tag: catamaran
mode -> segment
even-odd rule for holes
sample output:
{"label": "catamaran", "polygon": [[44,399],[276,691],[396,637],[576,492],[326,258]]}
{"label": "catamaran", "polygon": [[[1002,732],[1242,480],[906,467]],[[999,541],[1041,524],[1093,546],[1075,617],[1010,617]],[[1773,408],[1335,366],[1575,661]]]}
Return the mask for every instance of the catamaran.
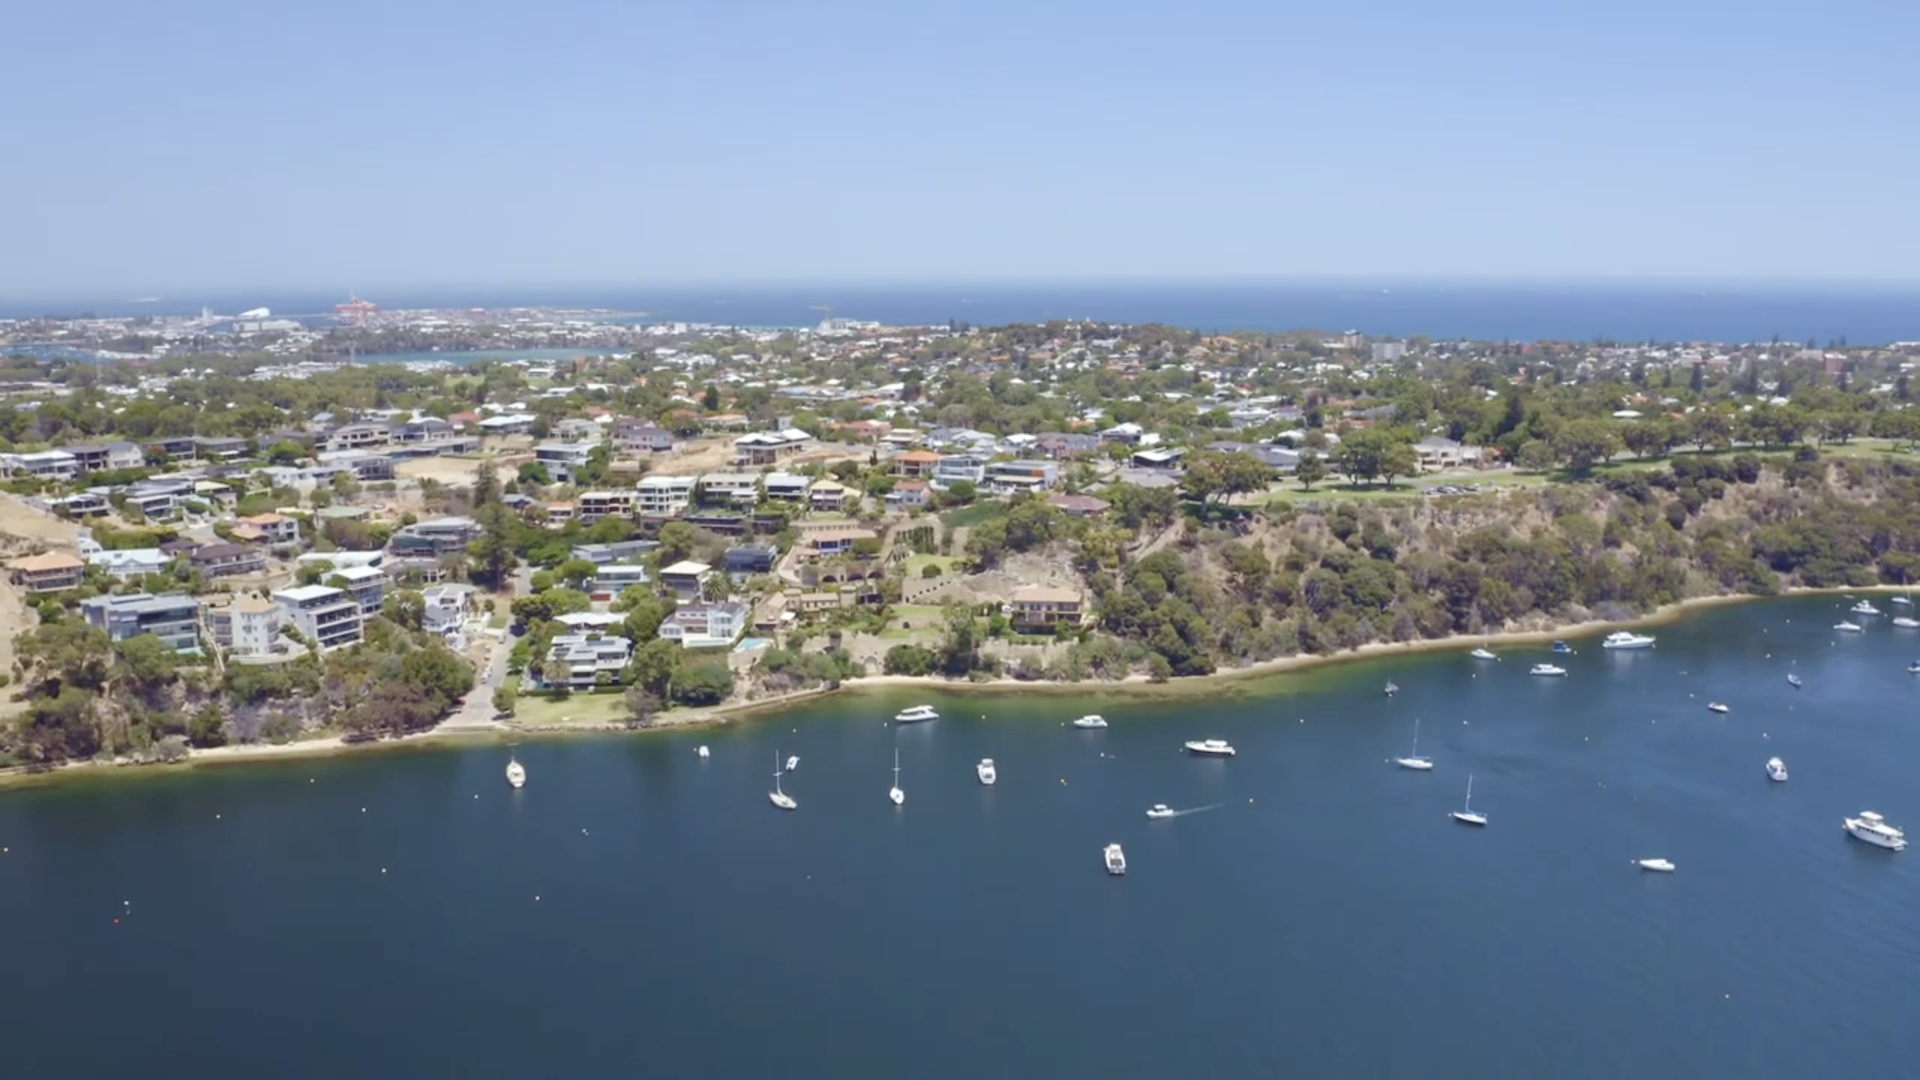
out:
{"label": "catamaran", "polygon": [[1484,827],[1488,822],[1485,813],[1473,811],[1471,807],[1471,793],[1473,777],[1470,773],[1465,802],[1462,810],[1451,812],[1450,817],[1458,822],[1465,824]]}
{"label": "catamaran", "polygon": [[771,803],[778,808],[791,811],[797,809],[797,802],[781,790],[780,779],[782,773],[780,757],[776,749],[775,756],[776,769],[773,775],[776,782],[776,787],[774,791],[767,793]]}
{"label": "catamaran", "polygon": [[897,806],[904,804],[904,790],[900,787],[899,778],[900,769],[898,748],[896,748],[895,757],[895,763],[893,769],[893,783],[889,793],[889,798]]}
{"label": "catamaran", "polygon": [[1427,771],[1433,768],[1431,759],[1417,755],[1417,748],[1419,728],[1419,719],[1416,717],[1412,747],[1409,755],[1395,759],[1395,764],[1402,768],[1419,771]]}

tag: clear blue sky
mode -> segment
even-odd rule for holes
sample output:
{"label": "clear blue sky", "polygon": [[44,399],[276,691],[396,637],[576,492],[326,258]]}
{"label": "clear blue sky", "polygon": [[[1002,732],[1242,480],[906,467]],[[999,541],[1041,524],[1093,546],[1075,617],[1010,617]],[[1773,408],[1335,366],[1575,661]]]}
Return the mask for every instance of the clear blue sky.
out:
{"label": "clear blue sky", "polygon": [[742,0],[501,3],[484,0],[356,0],[287,4],[217,0],[27,0],[8,9],[0,297],[167,293],[188,288],[318,289],[916,279],[1277,276],[1699,277],[1910,281],[1919,279],[1913,43],[1920,40],[1920,6],[1905,0],[1662,0],[1263,0],[1139,3],[1128,0]]}

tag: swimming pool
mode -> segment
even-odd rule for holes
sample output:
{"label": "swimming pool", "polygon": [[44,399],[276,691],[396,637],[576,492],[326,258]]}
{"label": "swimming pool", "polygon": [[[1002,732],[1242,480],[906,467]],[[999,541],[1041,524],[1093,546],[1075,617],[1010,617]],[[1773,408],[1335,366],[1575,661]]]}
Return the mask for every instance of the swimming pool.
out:
{"label": "swimming pool", "polygon": [[741,640],[737,645],[735,651],[742,652],[748,652],[771,645],[773,643],[768,639],[750,637]]}

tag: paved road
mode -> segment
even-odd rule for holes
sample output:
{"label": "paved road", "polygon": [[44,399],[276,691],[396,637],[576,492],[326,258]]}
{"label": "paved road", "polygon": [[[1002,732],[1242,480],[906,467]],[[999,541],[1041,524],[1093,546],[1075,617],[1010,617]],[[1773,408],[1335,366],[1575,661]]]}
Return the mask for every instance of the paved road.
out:
{"label": "paved road", "polygon": [[[490,642],[486,660],[476,674],[475,687],[463,700],[459,708],[437,727],[444,730],[499,730],[505,726],[495,719],[492,699],[495,691],[503,684],[514,639],[510,633],[503,632],[497,640],[482,635],[481,640]],[[523,566],[516,572],[513,596],[528,595],[531,591],[531,569]],[[485,627],[484,617],[478,625]]]}

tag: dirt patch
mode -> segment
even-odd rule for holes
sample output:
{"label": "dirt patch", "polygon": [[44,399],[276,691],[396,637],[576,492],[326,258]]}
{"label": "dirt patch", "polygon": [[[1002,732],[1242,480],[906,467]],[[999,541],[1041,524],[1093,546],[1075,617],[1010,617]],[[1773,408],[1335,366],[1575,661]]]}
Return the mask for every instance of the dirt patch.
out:
{"label": "dirt patch", "polygon": [[77,537],[77,527],[74,523],[43,510],[37,509],[18,497],[10,494],[0,494],[0,541],[15,549],[37,545],[60,547],[70,551],[74,549]]}

